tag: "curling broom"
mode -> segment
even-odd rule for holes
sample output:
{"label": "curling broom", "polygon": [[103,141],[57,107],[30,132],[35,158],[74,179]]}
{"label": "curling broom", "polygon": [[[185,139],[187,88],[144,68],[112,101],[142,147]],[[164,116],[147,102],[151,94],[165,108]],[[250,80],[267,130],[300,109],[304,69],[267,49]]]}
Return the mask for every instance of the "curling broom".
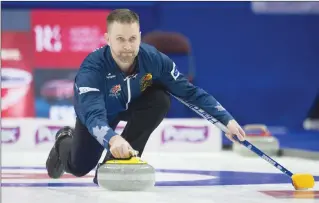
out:
{"label": "curling broom", "polygon": [[[241,144],[268,162],[285,174],[291,178],[292,184],[296,190],[303,190],[310,189],[314,187],[315,183],[314,177],[310,174],[304,173],[296,173],[294,174],[276,161],[271,158],[266,154],[259,149],[248,141],[247,140],[241,141],[236,137],[238,136],[234,136],[234,139]],[[216,126],[224,132],[226,133],[228,132],[228,128],[203,110],[194,105],[190,104],[175,96],[170,93],[168,93],[184,104],[199,115],[206,119],[208,121]]]}

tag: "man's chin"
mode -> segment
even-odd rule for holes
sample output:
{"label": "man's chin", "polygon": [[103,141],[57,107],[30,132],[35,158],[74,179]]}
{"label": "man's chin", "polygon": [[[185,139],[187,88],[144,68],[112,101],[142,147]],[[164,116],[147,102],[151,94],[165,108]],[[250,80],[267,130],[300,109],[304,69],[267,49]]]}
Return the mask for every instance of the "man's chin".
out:
{"label": "man's chin", "polygon": [[127,63],[125,64],[132,63],[133,62],[135,57],[131,58],[122,58],[119,60],[123,63]]}

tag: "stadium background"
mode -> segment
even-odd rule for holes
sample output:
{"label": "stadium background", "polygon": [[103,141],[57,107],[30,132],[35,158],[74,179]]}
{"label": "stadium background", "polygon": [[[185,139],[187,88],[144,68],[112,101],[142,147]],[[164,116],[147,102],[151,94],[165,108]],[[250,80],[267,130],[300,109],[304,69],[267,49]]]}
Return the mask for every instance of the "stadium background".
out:
{"label": "stadium background", "polygon": [[[319,148],[319,131],[305,130],[303,123],[310,113],[318,94],[319,80],[319,7],[315,3],[310,6],[287,4],[266,5],[261,2],[254,4],[247,2],[204,2],[200,3],[158,2],[15,2],[2,2],[2,70],[2,118],[22,118],[26,117],[47,118],[55,120],[69,120],[73,118],[72,95],[72,80],[83,58],[92,50],[104,44],[103,35],[106,30],[106,16],[110,10],[124,7],[134,10],[140,15],[142,35],[155,31],[174,32],[180,33],[187,37],[191,46],[190,54],[170,56],[178,63],[181,72],[187,75],[192,74],[194,83],[213,95],[243,125],[254,123],[263,123],[273,129],[283,129],[282,144],[299,147],[303,143],[303,148]],[[174,99],[172,106],[167,118],[199,117]],[[222,143],[229,143],[225,138]]]}

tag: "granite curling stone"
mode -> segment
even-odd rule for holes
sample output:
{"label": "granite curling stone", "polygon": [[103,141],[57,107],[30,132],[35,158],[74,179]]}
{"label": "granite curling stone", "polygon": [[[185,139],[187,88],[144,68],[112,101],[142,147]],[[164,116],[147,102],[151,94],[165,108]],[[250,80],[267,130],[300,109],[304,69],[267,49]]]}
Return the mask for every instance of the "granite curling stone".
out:
{"label": "granite curling stone", "polygon": [[98,174],[97,179],[99,186],[105,189],[113,191],[137,191],[146,190],[155,186],[155,169],[150,165],[147,162],[143,161],[138,157],[132,157],[128,159],[120,159],[110,160],[101,165],[98,169]]}

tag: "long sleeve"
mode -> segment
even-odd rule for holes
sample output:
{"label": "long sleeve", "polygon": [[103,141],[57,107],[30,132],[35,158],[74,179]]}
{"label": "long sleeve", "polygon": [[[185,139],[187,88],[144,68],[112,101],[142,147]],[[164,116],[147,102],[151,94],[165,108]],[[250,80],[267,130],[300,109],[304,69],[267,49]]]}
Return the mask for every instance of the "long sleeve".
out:
{"label": "long sleeve", "polygon": [[107,116],[107,110],[105,104],[104,94],[105,90],[105,80],[103,80],[103,74],[101,74],[98,68],[90,67],[81,67],[75,79],[74,90],[74,102],[75,110],[76,114],[80,120],[87,128],[92,136],[94,136],[101,145],[108,149],[109,145],[109,141],[116,133],[110,127],[108,123]]}
{"label": "long sleeve", "polygon": [[167,56],[159,52],[160,70],[160,82],[167,88],[169,92],[183,103],[190,107],[192,109],[200,112],[204,116],[208,119],[209,118],[213,119],[222,123],[225,125],[233,118],[228,111],[224,109],[222,105],[212,96],[202,89],[190,83],[183,74],[179,72],[176,64]]}

